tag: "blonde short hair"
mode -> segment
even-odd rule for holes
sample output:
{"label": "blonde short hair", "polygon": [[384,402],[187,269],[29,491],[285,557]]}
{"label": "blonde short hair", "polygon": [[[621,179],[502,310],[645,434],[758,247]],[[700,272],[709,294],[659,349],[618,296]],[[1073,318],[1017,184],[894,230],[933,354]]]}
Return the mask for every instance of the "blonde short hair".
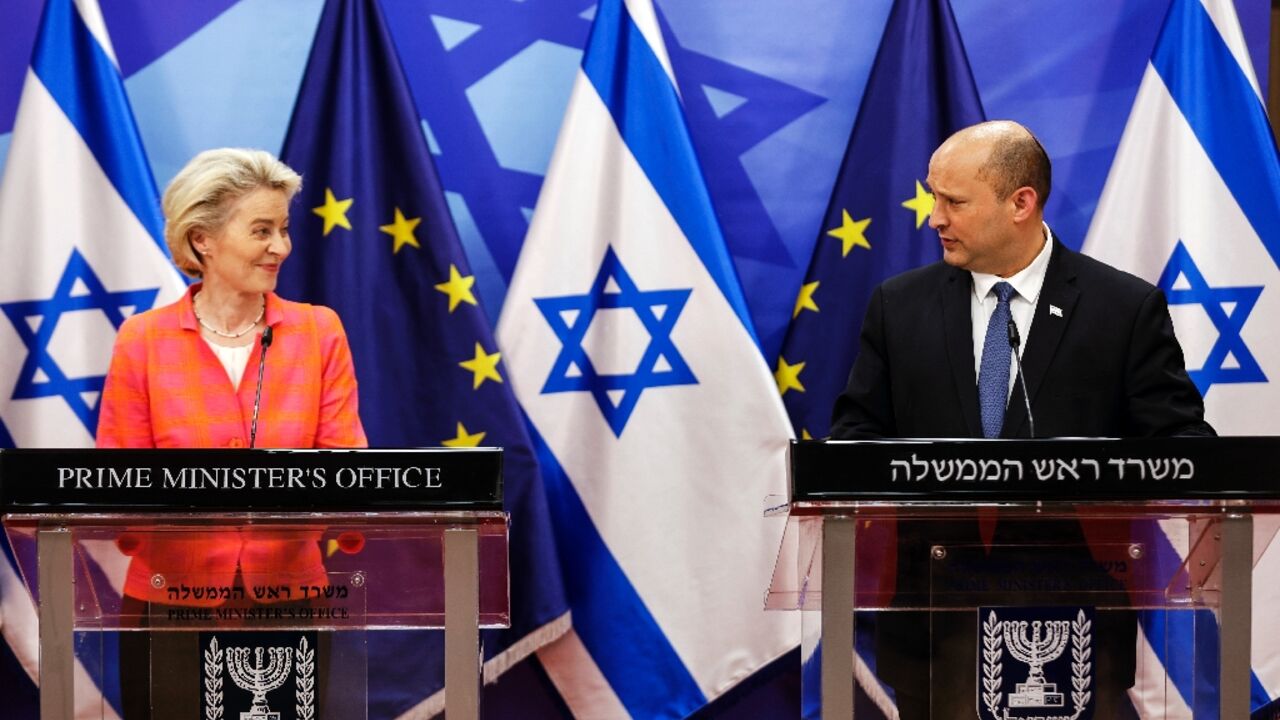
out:
{"label": "blonde short hair", "polygon": [[162,197],[162,208],[165,219],[165,240],[176,266],[184,273],[195,278],[203,277],[203,260],[192,244],[193,233],[200,231],[214,235],[225,225],[234,201],[257,189],[268,188],[283,191],[290,201],[301,188],[302,179],[299,174],[268,152],[254,149],[222,148],[200,152],[170,182]]}

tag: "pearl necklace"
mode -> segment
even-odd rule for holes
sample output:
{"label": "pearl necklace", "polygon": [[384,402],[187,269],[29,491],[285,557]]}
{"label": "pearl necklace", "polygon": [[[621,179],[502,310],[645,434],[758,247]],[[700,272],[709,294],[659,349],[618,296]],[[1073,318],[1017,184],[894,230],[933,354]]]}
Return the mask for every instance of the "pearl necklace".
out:
{"label": "pearl necklace", "polygon": [[193,310],[198,322],[203,328],[220,337],[231,339],[236,339],[243,336],[255,328],[265,315],[265,296],[263,296],[262,308],[258,316],[242,330],[240,332],[230,333],[222,331],[212,326],[201,317],[196,305],[196,301],[200,295],[198,292],[193,298]]}

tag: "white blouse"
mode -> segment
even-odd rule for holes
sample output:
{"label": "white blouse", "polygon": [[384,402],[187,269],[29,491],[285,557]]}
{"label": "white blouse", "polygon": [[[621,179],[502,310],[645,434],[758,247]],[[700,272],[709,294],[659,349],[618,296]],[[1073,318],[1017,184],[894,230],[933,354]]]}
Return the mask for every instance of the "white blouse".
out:
{"label": "white blouse", "polygon": [[205,338],[205,341],[212,350],[227,373],[233,387],[238,388],[254,345],[253,343],[237,347],[229,347],[216,344]]}

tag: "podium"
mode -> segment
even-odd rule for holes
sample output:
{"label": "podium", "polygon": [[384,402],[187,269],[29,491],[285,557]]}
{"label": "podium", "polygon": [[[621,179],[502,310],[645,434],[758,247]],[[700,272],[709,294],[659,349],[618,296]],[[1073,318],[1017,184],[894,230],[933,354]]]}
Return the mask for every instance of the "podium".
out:
{"label": "podium", "polygon": [[[1174,438],[1141,440],[796,441],[790,447],[790,499],[777,502],[767,513],[789,515],[765,609],[802,611],[803,717],[853,718],[856,686],[864,688],[861,702],[887,702],[887,694],[860,655],[875,654],[880,678],[892,677],[905,718],[1108,718],[1092,704],[1122,698],[1131,679],[1149,706],[1183,707],[1182,716],[1246,720],[1250,715],[1252,586],[1278,580],[1253,574],[1280,526],[1280,438]],[[875,632],[860,632],[859,622],[875,626]]]}
{"label": "podium", "polygon": [[115,715],[102,697],[116,680],[106,668],[119,666],[122,703],[150,708],[151,717],[270,719],[366,718],[368,659],[369,632],[444,628],[444,706],[450,718],[478,718],[481,665],[478,629],[508,627],[507,516],[503,510],[501,449],[398,450],[0,450],[0,515],[23,577],[37,601],[40,626],[40,703],[42,720]]}

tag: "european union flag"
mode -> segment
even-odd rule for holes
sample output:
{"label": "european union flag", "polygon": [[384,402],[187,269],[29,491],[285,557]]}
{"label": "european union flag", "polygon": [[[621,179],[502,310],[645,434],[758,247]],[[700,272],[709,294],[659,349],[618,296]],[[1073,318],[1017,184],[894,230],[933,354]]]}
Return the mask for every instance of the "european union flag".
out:
{"label": "european union flag", "polygon": [[[858,350],[861,325],[871,293],[884,279],[942,258],[937,234],[926,225],[934,200],[924,183],[931,154],[953,132],[986,119],[948,0],[897,0],[892,7],[808,270],[793,308],[793,318],[776,366],[775,379],[798,438],[822,437],[829,433],[833,401],[844,388]],[[874,523],[859,531],[859,580],[873,586],[881,576],[891,577],[895,555],[892,524]],[[875,617],[861,613],[857,621],[858,661],[874,672],[873,640]],[[859,681],[868,698],[886,718],[894,712],[882,688]],[[804,717],[818,714],[817,697],[804,697]],[[808,673],[818,658],[805,658]]]}
{"label": "european union flag", "polygon": [[[505,447],[505,493],[511,524],[512,630],[485,635],[486,671],[498,669],[492,658],[532,632],[536,638],[498,660],[505,667],[569,622],[541,482],[525,427],[488,322],[474,292],[474,279],[459,241],[393,41],[377,3],[370,0],[330,0],[323,11],[281,158],[304,175],[304,188],[292,213],[293,254],[282,270],[280,293],[287,298],[328,305],[339,313],[348,334],[359,383],[361,417],[372,445],[386,447],[491,445]],[[370,636],[370,680],[371,718],[399,716],[439,686],[439,638],[426,648],[420,636],[380,633]],[[395,661],[378,662],[378,651]]]}
{"label": "european union flag", "polygon": [[942,257],[936,234],[926,226],[934,201],[924,184],[929,158],[938,145],[955,131],[985,119],[980,99],[948,0],[897,0],[891,10],[811,262],[794,308],[793,319],[774,375],[798,437],[827,435],[834,398],[843,390],[856,354],[862,321],[871,292],[882,281],[901,272],[936,261]]}

